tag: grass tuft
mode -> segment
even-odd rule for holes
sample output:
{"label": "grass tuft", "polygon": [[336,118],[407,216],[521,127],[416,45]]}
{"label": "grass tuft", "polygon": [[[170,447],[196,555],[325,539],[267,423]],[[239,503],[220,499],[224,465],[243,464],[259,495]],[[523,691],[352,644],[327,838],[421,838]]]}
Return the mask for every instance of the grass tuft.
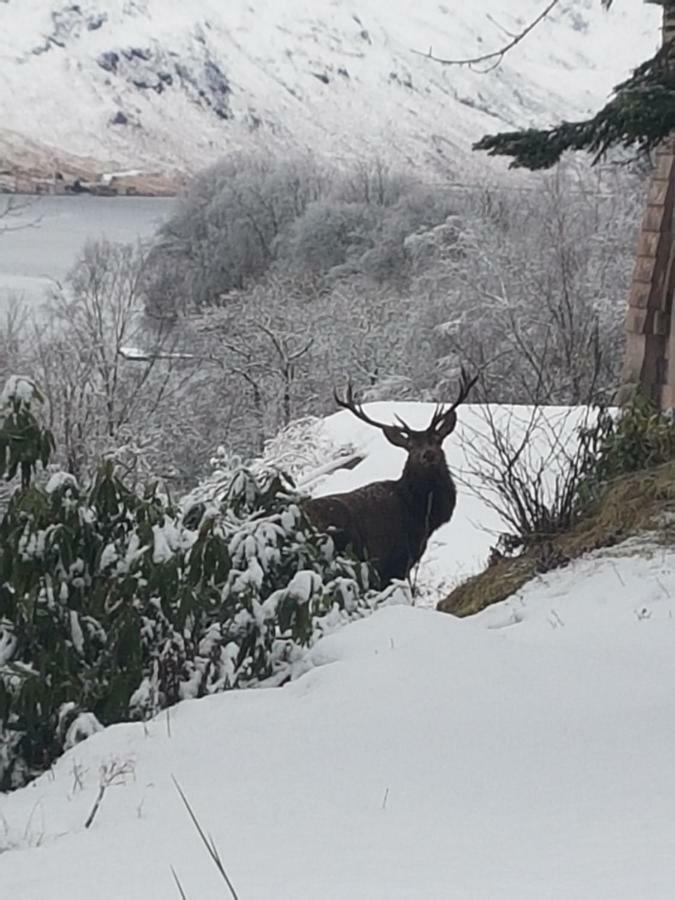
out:
{"label": "grass tuft", "polygon": [[675,543],[675,459],[662,465],[616,478],[609,483],[596,501],[568,532],[547,537],[529,547],[519,556],[495,558],[486,570],[462,583],[438,603],[437,610],[460,616],[471,615],[514,594],[537,574],[554,569],[586,554],[648,531],[665,543]]}

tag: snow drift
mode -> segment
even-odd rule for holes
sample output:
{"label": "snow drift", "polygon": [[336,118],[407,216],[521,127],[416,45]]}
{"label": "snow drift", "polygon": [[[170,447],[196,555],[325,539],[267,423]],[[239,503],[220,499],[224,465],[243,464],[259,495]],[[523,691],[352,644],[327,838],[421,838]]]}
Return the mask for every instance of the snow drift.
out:
{"label": "snow drift", "polygon": [[[255,900],[309,897],[325,900],[470,897],[474,900],[622,900],[671,898],[675,869],[672,852],[675,730],[675,620],[673,616],[675,554],[634,557],[617,552],[547,576],[511,604],[468,621],[425,610],[391,607],[326,639],[312,651],[317,668],[287,688],[226,694],[182,704],[149,724],[116,726],[80,744],[35,784],[0,801],[8,851],[0,856],[0,883],[12,900],[88,900],[93,889],[101,900],[178,896],[169,867],[174,866],[189,897],[215,900],[228,894],[208,859],[172,782],[175,776],[214,842],[242,899]],[[127,766],[126,774],[107,791],[91,829],[83,829],[98,792],[101,764]]]}

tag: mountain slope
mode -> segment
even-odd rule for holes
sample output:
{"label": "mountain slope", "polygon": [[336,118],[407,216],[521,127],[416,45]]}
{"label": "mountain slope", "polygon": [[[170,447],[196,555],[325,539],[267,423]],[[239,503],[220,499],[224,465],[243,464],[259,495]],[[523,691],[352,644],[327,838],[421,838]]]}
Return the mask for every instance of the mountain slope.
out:
{"label": "mountain slope", "polygon": [[508,13],[496,0],[417,0],[284,0],[195,0],[84,0],[76,4],[54,0],[2,0],[0,10],[0,171],[51,177],[56,169],[85,178],[116,170],[139,169],[168,177],[191,171],[229,151],[257,144],[310,148],[337,158],[375,155],[448,173],[478,162],[468,154],[471,141],[490,130],[583,115],[603,101],[612,85],[648,54],[658,41],[658,10],[637,0],[625,0],[606,15],[597,0],[574,0],[560,9],[497,67],[485,74],[468,68],[445,68],[411,51],[432,48],[441,55],[462,56],[497,47],[541,10],[540,0],[511,0]]}

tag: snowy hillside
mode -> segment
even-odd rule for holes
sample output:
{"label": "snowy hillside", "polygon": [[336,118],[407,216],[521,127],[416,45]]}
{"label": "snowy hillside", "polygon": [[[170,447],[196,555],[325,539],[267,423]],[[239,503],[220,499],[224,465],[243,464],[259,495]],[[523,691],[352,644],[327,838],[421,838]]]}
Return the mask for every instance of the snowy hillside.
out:
{"label": "snowy hillside", "polygon": [[[618,551],[549,575],[524,590],[519,600],[463,621],[424,609],[388,608],[325,639],[312,652],[316,668],[286,688],[232,693],[184,703],[148,724],[112,726],[67,753],[46,776],[15,794],[1,797],[0,883],[11,900],[120,900],[179,897],[170,869],[173,865],[189,899],[214,900],[230,896],[206,854],[171,779],[176,778],[217,847],[241,900],[543,900],[671,900],[674,882],[675,710],[675,554],[660,552],[647,559]],[[115,764],[124,772],[106,792],[91,829],[83,828],[98,793],[101,766]]]}
{"label": "snowy hillside", "polygon": [[443,56],[463,56],[496,48],[542,9],[540,0],[511,0],[507,9],[495,0],[417,0],[284,0],[194,0],[84,0],[76,4],[59,0],[3,0],[0,4],[0,169],[6,183],[18,178],[95,177],[122,170],[154,190],[231,150],[257,145],[311,148],[338,159],[373,154],[452,175],[479,162],[469,156],[470,143],[486,131],[582,115],[603,102],[612,86],[655,48],[658,38],[658,8],[627,0],[604,14],[598,0],[575,0],[562,6],[499,67],[487,73],[439,65],[412,52],[430,49]]}
{"label": "snowy hillside", "polygon": [[[675,876],[673,801],[675,794],[675,552],[634,540],[536,579],[512,598],[471,619],[459,619],[424,608],[388,607],[321,640],[310,650],[307,674],[283,688],[233,692],[179,704],[149,723],[112,726],[73,748],[46,774],[27,787],[0,798],[0,885],[11,900],[117,900],[179,897],[172,867],[189,898],[215,900],[229,893],[209,859],[175,787],[178,782],[205,831],[211,835],[241,900],[445,900],[449,897],[476,900],[670,900]],[[467,479],[453,522],[439,533],[426,561],[427,576],[457,577],[459,565],[475,566],[492,539],[483,529],[496,522]],[[343,411],[325,421],[316,444],[329,453],[331,446],[352,445],[366,458],[355,470],[331,474],[316,490],[335,490],[399,473],[402,453]],[[477,407],[462,407],[460,426],[446,444],[454,474],[465,474],[487,434]],[[397,412],[415,426],[429,418],[425,404],[377,404],[372,413],[383,418]],[[575,417],[550,409],[544,414],[558,436],[573,435]],[[524,409],[495,411],[511,420],[515,435],[528,414]]]}

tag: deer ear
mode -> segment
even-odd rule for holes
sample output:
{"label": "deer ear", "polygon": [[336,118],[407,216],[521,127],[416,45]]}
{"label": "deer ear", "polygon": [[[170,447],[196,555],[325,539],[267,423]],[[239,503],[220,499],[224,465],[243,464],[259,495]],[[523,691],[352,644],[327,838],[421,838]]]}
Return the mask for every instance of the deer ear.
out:
{"label": "deer ear", "polygon": [[451,409],[442,417],[435,429],[435,433],[442,442],[455,428],[457,423],[457,417],[455,409]]}
{"label": "deer ear", "polygon": [[392,444],[407,450],[409,447],[409,441],[401,429],[396,426],[384,426],[382,430],[387,440]]}

